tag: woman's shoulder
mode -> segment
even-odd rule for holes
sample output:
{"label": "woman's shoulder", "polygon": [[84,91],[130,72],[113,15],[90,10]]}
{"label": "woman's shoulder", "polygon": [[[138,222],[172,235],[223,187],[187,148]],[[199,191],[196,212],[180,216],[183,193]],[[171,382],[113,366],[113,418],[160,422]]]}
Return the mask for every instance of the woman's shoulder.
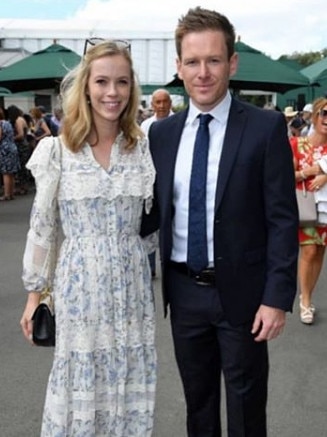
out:
{"label": "woman's shoulder", "polygon": [[34,150],[30,159],[28,162],[27,167],[32,171],[36,169],[41,169],[50,171],[54,170],[56,171],[60,165],[61,149],[61,145],[58,137],[49,137],[42,138]]}

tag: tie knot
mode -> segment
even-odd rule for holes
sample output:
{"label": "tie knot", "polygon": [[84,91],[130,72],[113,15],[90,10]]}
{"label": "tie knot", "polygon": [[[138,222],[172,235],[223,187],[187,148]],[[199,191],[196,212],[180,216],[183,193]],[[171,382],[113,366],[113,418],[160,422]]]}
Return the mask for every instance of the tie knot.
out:
{"label": "tie knot", "polygon": [[212,119],[213,118],[211,114],[204,114],[202,113],[198,115],[200,125],[204,126],[208,126],[208,125]]}

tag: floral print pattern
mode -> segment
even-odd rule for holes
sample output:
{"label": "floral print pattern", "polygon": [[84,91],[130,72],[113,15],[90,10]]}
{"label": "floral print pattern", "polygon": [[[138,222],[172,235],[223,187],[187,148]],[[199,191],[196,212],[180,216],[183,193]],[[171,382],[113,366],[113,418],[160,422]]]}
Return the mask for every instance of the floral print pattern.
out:
{"label": "floral print pattern", "polygon": [[[139,235],[143,205],[149,211],[151,206],[152,190],[155,175],[146,140],[140,140],[132,152],[123,149],[123,137],[121,132],[112,149],[109,168],[105,170],[94,159],[91,147],[87,144],[77,153],[72,153],[55,139],[47,137],[39,143],[27,165],[36,179],[37,193],[34,201],[24,257],[23,281],[26,289],[41,291],[50,281],[53,290],[57,327],[54,360],[49,380],[43,417],[41,437],[150,437],[152,433],[156,382],[156,363],[153,291],[146,247]],[[65,237],[59,249],[60,234]]]}
{"label": "floral print pattern", "polygon": [[[314,147],[311,145],[308,137],[295,137],[291,139],[291,145],[293,154],[298,164],[297,170],[302,170],[313,165],[327,154],[327,144]],[[327,226],[320,225],[313,227],[303,227],[299,228],[299,239],[300,245],[320,245],[327,246]],[[302,189],[302,183],[301,181],[297,183],[297,189]],[[310,179],[309,178],[305,181],[307,190],[308,188],[307,184]]]}

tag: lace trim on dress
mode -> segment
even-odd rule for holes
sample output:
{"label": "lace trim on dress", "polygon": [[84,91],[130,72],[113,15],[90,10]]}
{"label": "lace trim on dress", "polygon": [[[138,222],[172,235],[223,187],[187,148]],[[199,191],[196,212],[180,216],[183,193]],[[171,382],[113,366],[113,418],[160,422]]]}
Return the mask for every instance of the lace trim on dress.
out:
{"label": "lace trim on dress", "polygon": [[101,175],[99,179],[99,165],[93,157],[91,147],[87,143],[81,151],[76,154],[64,148],[63,153],[63,164],[62,175],[58,197],[59,200],[79,200],[89,198],[99,197],[104,198],[110,201],[120,196],[129,196],[142,197],[146,202],[146,208],[148,212],[151,207],[153,192],[153,185],[155,177],[155,172],[146,140],[141,138],[135,148],[127,153],[122,149],[122,137],[120,134],[113,146],[111,156],[111,163],[108,170],[101,169]]}

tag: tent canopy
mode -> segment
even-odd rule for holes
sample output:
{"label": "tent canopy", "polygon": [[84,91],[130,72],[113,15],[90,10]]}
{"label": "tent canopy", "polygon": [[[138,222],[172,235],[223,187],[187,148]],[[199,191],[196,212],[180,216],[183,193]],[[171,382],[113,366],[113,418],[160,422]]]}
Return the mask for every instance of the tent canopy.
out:
{"label": "tent canopy", "polygon": [[310,82],[306,76],[276,60],[272,59],[261,52],[247,45],[240,41],[235,43],[235,49],[239,57],[239,64],[237,73],[231,79],[231,87],[236,89],[273,91],[283,93],[291,89],[303,86],[309,86]]}
{"label": "tent canopy", "polygon": [[14,92],[19,92],[32,90],[49,89],[57,87],[60,82],[67,72],[78,64],[81,58],[77,53],[61,45],[53,44],[45,49],[37,52],[7,67],[0,71],[0,87],[5,87]]}

